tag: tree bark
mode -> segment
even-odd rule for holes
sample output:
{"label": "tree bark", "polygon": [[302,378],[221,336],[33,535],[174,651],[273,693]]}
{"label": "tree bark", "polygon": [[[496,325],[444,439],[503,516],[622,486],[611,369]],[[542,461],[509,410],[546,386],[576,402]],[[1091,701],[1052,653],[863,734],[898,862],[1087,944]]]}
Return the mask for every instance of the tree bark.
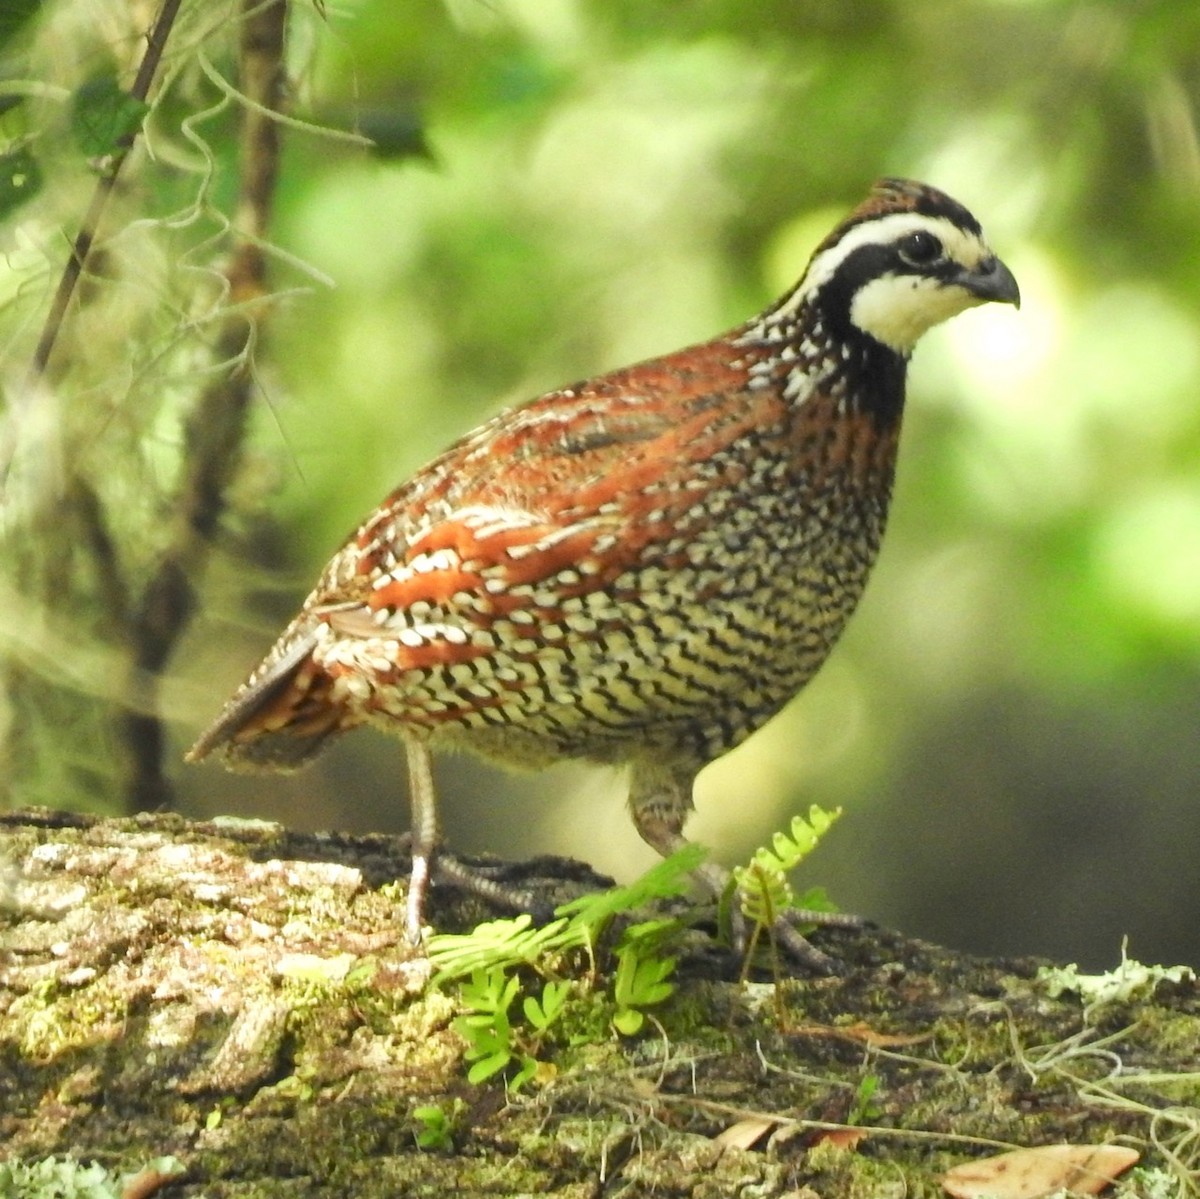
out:
{"label": "tree bark", "polygon": [[[682,938],[675,991],[635,1038],[617,1036],[579,988],[563,1035],[541,1045],[538,1081],[511,1095],[500,1078],[470,1085],[453,1019],[463,1009],[460,987],[431,987],[427,959],[402,939],[401,901],[387,883],[407,875],[403,838],[292,834],[278,825],[238,822],[196,824],[165,814],[113,820],[31,810],[0,817],[0,1162],[69,1155],[130,1171],[172,1154],[187,1170],[162,1192],[174,1196],[618,1196],[933,1196],[949,1166],[1011,1146],[1120,1140],[1143,1150],[1143,1165],[1186,1172],[1170,1151],[1200,1119],[1169,1075],[1196,1068],[1200,1045],[1197,986],[1161,982],[1144,997],[1085,1006],[1075,994],[1051,999],[1032,960],[979,961],[873,928],[815,937],[846,966],[840,977],[737,980],[740,964],[698,930]],[[545,858],[513,868],[512,881],[554,901],[603,883],[577,864]],[[478,899],[435,887],[430,915],[436,927],[463,930],[488,917]],[[413,1112],[436,1105],[447,1117],[440,1145],[417,1145],[429,1122]],[[862,1139],[836,1129],[861,1125]]]}

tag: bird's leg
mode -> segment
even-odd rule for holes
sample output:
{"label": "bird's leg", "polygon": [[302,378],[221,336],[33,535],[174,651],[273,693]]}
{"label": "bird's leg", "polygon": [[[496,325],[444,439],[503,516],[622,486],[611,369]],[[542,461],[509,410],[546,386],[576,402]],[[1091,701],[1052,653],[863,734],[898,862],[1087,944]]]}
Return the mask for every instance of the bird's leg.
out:
{"label": "bird's leg", "polygon": [[490,905],[532,915],[541,921],[550,918],[550,909],[529,892],[488,877],[480,868],[467,865],[451,854],[437,851],[439,833],[431,754],[425,742],[407,736],[404,740],[408,765],[411,813],[411,871],[407,897],[405,926],[407,939],[415,945],[421,942],[425,903],[433,876],[478,896]]}
{"label": "bird's leg", "polygon": [[[672,768],[663,764],[640,762],[633,766],[629,803],[634,824],[642,838],[662,855],[667,856],[691,844],[682,834],[684,822],[693,808],[692,793],[696,770],[684,767]],[[772,931],[778,942],[793,959],[814,972],[827,974],[835,971],[835,964],[830,957],[814,947],[795,927],[796,923],[830,924],[843,927],[856,927],[860,922],[857,918],[831,913],[797,911],[782,914],[775,920]],[[701,885],[719,899],[728,888],[731,873],[715,862],[705,861],[692,873]],[[740,903],[735,895],[731,915],[735,948],[740,953],[746,950],[747,933]]]}
{"label": "bird's leg", "polygon": [[[628,803],[635,826],[642,839],[664,857],[668,856],[691,844],[682,832],[683,826],[694,807],[692,795],[696,771],[687,767],[674,768],[660,763],[637,762],[633,765]],[[716,863],[705,860],[694,872],[694,876],[706,890],[719,898],[729,883],[729,873]]]}
{"label": "bird's leg", "polygon": [[430,883],[431,866],[438,835],[437,812],[430,751],[424,743],[411,737],[404,737],[408,769],[411,815],[411,872],[407,896],[405,928],[409,942],[415,945],[421,942],[425,901]]}

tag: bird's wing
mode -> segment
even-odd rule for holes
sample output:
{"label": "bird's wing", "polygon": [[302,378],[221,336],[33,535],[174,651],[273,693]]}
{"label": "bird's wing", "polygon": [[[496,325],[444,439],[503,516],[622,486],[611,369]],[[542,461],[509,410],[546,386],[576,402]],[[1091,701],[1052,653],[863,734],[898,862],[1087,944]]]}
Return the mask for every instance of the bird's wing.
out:
{"label": "bird's wing", "polygon": [[[317,594],[316,612],[345,637],[382,636],[397,616],[455,607],[466,622],[484,625],[536,600],[539,592],[561,599],[598,590],[637,566],[648,549],[676,538],[684,515],[698,510],[717,470],[724,486],[733,485],[746,462],[721,453],[743,436],[782,424],[785,406],[770,389],[737,391],[732,367],[697,360],[695,350],[601,377],[507,412],[458,443],[388,499],[347,544]],[[422,644],[411,665],[433,665],[436,651]]]}

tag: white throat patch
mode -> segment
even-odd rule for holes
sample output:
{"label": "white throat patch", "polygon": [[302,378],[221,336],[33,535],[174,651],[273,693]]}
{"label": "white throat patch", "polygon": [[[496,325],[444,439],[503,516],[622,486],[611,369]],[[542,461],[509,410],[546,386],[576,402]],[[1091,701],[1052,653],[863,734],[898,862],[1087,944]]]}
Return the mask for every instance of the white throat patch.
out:
{"label": "white throat patch", "polygon": [[932,327],[984,301],[962,287],[927,277],[889,274],[868,282],[855,294],[850,309],[850,319],[859,329],[904,355],[909,354],[920,337]]}

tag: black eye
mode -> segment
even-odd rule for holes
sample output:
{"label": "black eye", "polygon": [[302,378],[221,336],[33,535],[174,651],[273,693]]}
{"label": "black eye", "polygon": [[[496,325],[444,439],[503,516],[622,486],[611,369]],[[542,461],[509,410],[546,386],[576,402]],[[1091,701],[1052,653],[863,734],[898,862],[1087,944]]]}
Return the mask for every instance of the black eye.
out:
{"label": "black eye", "polygon": [[903,238],[898,244],[898,252],[904,262],[913,266],[928,266],[940,259],[943,254],[942,244],[936,236],[926,231],[917,231]]}

